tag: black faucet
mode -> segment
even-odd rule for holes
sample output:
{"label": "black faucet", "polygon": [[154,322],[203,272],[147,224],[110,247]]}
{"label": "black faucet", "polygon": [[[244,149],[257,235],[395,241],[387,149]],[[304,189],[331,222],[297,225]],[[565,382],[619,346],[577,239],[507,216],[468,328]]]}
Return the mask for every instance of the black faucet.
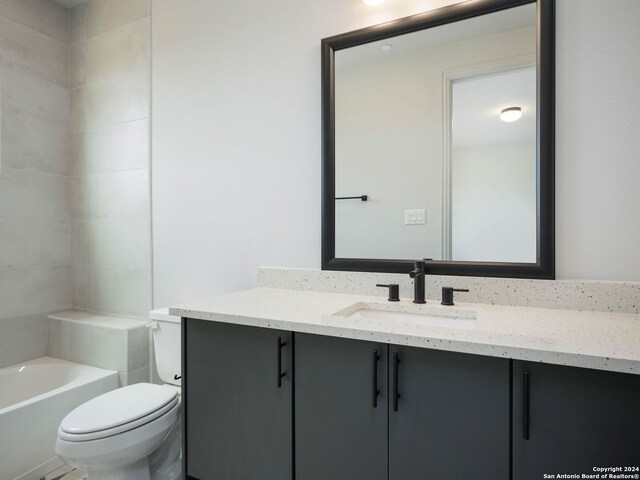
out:
{"label": "black faucet", "polygon": [[414,279],[414,298],[413,303],[420,304],[425,304],[425,276],[426,266],[424,261],[415,261],[414,264],[414,268],[409,274],[412,279]]}

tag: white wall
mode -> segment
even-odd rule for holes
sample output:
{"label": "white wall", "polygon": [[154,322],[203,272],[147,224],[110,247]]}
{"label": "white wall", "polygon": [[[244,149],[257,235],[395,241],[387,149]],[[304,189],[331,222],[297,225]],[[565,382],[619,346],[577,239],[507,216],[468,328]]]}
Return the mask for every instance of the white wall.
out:
{"label": "white wall", "polygon": [[640,136],[638,132],[638,113],[640,109],[640,90],[637,83],[640,78],[640,32],[637,21],[640,16],[640,2],[633,0],[559,0],[557,13],[556,144],[556,189],[557,273],[559,278],[611,279],[640,281]]}
{"label": "white wall", "polygon": [[[289,0],[275,3],[241,0],[230,2],[152,0],[153,180],[154,303],[158,306],[186,299],[254,286],[257,265],[320,266],[320,38],[426,10],[437,2],[398,0],[374,9],[357,0]],[[640,203],[640,163],[637,159],[640,142],[634,117],[640,109],[640,92],[636,86],[640,73],[640,32],[636,27],[640,4],[635,0],[562,0],[557,2],[557,198],[557,254],[558,278],[640,280],[640,218],[636,208]]]}

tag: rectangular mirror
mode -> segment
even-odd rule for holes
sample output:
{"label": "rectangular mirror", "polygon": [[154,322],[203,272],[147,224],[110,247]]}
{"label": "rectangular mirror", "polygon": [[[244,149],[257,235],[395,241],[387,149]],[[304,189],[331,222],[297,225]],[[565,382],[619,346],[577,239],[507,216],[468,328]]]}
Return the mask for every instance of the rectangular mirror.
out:
{"label": "rectangular mirror", "polygon": [[408,272],[414,260],[429,259],[429,272],[441,274],[543,278],[554,277],[553,191],[554,181],[553,134],[553,2],[549,0],[531,1],[475,0],[323,40],[323,269]]}

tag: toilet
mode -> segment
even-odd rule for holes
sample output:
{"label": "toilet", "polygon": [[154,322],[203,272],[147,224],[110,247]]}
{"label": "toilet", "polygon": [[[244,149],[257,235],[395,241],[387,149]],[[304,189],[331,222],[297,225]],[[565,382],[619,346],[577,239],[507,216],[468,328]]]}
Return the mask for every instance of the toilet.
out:
{"label": "toilet", "polygon": [[181,464],[180,413],[181,337],[180,318],[169,315],[167,309],[160,309],[150,312],[157,371],[164,385],[141,383],[117,389],[97,397],[81,405],[67,415],[59,425],[55,451],[65,462],[74,467],[87,470],[89,480],[175,480],[181,479]]}

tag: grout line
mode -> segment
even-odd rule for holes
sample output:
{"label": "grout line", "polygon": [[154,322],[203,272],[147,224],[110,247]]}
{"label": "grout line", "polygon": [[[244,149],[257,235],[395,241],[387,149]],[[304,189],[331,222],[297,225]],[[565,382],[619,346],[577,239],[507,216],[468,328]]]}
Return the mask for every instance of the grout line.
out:
{"label": "grout line", "polygon": [[[71,100],[70,96],[71,90],[71,83],[72,60],[71,51],[72,47],[71,36],[71,8],[66,8],[67,32],[67,48],[68,52],[67,59],[67,81],[69,88],[69,118],[71,115]],[[66,162],[70,165],[71,161],[70,154]],[[69,121],[67,132],[70,135],[70,121]],[[68,137],[68,144],[70,144],[70,137]]]}
{"label": "grout line", "polygon": [[[15,25],[22,29],[27,30],[42,38],[44,40],[52,40],[64,47],[68,50],[70,45],[70,41],[64,41],[50,35],[26,24],[21,22],[18,20],[10,19],[5,17],[5,22],[10,24]],[[9,8],[11,7],[5,4]],[[0,2],[1,3],[5,2]]]}
{"label": "grout line", "polygon": [[[101,126],[94,127],[90,128],[86,128],[80,131],[70,132],[72,134],[81,134],[88,133],[96,131],[124,125],[136,122],[140,122],[145,120],[149,120],[149,115],[137,118],[135,118],[119,122],[111,123]],[[83,85],[81,86],[75,87],[69,90],[74,90],[86,87]]]}
{"label": "grout line", "polygon": [[4,166],[2,170],[11,170],[11,171],[27,173],[39,175],[51,176],[63,178],[72,178],[67,174],[59,174],[48,172],[41,171],[30,169],[19,168]]}
{"label": "grout line", "polygon": [[[124,319],[127,320],[133,320],[140,321],[144,323],[148,323],[149,318],[145,315],[140,316],[133,314],[128,314],[112,312],[108,312],[86,308],[76,307],[72,307],[70,308],[53,311],[53,313],[50,309],[48,315],[52,315],[54,316],[69,312],[81,312],[98,316],[106,316]],[[138,328],[137,324],[134,328]]]}
{"label": "grout line", "polygon": [[22,217],[4,216],[0,216],[0,221],[5,220],[11,220],[13,221],[20,220],[38,222],[62,223],[61,224],[67,223],[71,224],[74,221],[66,219],[51,218],[37,217]]}
{"label": "grout line", "polygon": [[148,266],[129,266],[113,265],[109,265],[93,264],[87,263],[85,264],[75,264],[73,265],[82,266],[86,266],[90,268],[102,268],[119,269],[142,270],[148,270]]}
{"label": "grout line", "polygon": [[50,268],[67,267],[71,267],[74,265],[65,263],[58,264],[57,262],[53,264],[44,264],[22,265],[0,265],[0,269],[13,269],[44,268]]}
{"label": "grout line", "polygon": [[[59,134],[67,136],[69,133],[69,128],[60,128],[42,124],[37,125],[29,125],[29,128],[35,130],[42,130]],[[25,123],[31,123],[23,117],[17,115],[15,116],[3,117],[3,121],[7,122],[13,126],[18,127],[25,128]]]}
{"label": "grout line", "polygon": [[[124,28],[131,25],[133,23],[138,22],[144,19],[149,19],[149,9],[146,14],[136,18],[126,21],[125,23],[119,24],[109,29],[92,36],[88,36],[88,32],[85,33],[85,38],[80,41],[69,45],[72,46],[84,42],[88,42],[96,40],[105,35],[110,33]],[[85,27],[86,30],[86,24]]]}
{"label": "grout line", "polygon": [[69,178],[74,179],[80,179],[88,177],[93,177],[103,175],[107,175],[123,173],[138,171],[144,170],[148,170],[150,168],[147,166],[143,167],[138,167],[126,169],[109,171],[89,173],[85,173],[78,175],[69,175]]}
{"label": "grout line", "polygon": [[105,265],[101,264],[79,263],[52,263],[50,264],[36,264],[14,265],[0,265],[0,269],[17,269],[38,268],[77,267],[100,268],[118,269],[137,270],[148,270],[148,266],[122,265]]}

